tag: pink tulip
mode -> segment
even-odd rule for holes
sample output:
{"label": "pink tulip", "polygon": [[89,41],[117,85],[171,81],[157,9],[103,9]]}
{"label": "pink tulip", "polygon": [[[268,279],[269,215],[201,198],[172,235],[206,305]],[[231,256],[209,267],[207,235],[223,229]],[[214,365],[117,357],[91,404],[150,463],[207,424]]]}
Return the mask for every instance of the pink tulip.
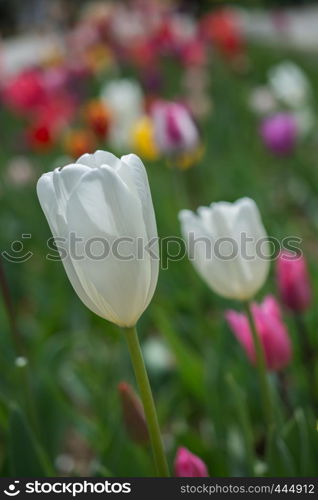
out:
{"label": "pink tulip", "polygon": [[294,256],[291,252],[284,250],[281,253],[277,261],[276,268],[276,273],[278,286],[283,303],[291,310],[297,312],[301,312],[307,309],[311,302],[311,287],[306,262],[304,256]]}
{"label": "pink tulip", "polygon": [[185,43],[181,50],[181,57],[182,61],[185,66],[202,66],[206,64],[207,58],[206,48],[204,43],[198,38],[189,41]]}
{"label": "pink tulip", "polygon": [[207,467],[203,461],[199,457],[192,453],[185,447],[178,448],[174,464],[175,477],[209,477]]}
{"label": "pink tulip", "polygon": [[[257,331],[263,346],[266,364],[269,371],[277,371],[283,368],[290,362],[292,355],[292,348],[288,332],[286,327],[282,320],[280,308],[275,298],[271,296],[267,296],[261,304],[252,303],[252,313]],[[256,361],[256,357],[253,339],[249,321],[245,314],[239,313],[233,310],[226,311],[226,319],[234,334],[245,350],[248,358],[254,365]]]}
{"label": "pink tulip", "polygon": [[2,90],[2,98],[6,105],[17,113],[24,114],[36,111],[41,106],[47,102],[48,98],[43,79],[43,73],[39,70],[35,69],[23,70],[20,74],[13,77],[6,82]]}
{"label": "pink tulip", "polygon": [[198,147],[200,139],[198,129],[187,107],[181,103],[164,101],[160,101],[153,104],[152,114],[154,126],[155,141],[160,151],[166,154],[171,154],[182,153],[192,151]]}

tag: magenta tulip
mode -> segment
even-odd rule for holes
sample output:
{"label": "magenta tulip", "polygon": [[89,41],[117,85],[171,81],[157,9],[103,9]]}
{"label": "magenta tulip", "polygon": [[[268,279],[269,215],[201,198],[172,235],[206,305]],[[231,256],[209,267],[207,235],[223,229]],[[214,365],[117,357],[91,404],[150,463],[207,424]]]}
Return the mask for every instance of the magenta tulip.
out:
{"label": "magenta tulip", "polygon": [[[287,329],[282,320],[280,308],[275,298],[271,296],[267,296],[264,301],[260,304],[253,303],[251,309],[257,332],[260,338],[264,351],[266,366],[269,371],[278,371],[285,367],[290,361],[292,356],[292,350],[291,343]],[[249,321],[245,314],[231,310],[226,312],[226,319],[234,334],[246,352],[248,358],[252,364],[256,364],[256,357],[253,339]]]}
{"label": "magenta tulip", "polygon": [[312,296],[309,276],[305,259],[302,255],[295,256],[294,254],[284,249],[280,254],[276,264],[276,273],[278,286],[283,303],[291,310],[295,312],[302,312],[310,306]]}
{"label": "magenta tulip", "polygon": [[260,132],[262,139],[266,147],[272,152],[278,155],[289,155],[294,149],[296,144],[298,132],[296,120],[292,114],[288,113],[278,113],[265,118],[261,123]]}

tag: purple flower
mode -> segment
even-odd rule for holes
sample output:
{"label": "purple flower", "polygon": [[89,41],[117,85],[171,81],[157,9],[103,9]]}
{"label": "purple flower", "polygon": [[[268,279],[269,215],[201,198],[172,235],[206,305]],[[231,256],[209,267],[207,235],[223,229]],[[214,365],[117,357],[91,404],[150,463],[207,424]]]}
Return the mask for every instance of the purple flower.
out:
{"label": "purple flower", "polygon": [[266,147],[272,152],[278,155],[287,155],[292,152],[296,144],[298,133],[296,121],[293,115],[289,113],[278,113],[265,118],[261,123],[260,132],[262,139]]}

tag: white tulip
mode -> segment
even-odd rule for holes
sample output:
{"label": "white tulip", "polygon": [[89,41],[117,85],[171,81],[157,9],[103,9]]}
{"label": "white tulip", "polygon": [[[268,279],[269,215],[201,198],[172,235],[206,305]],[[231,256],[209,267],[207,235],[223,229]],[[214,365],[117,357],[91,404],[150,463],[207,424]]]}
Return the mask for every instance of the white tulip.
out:
{"label": "white tulip", "polygon": [[112,116],[111,127],[109,134],[109,140],[113,147],[120,150],[124,150],[131,147],[132,137],[132,130],[136,122],[144,114],[143,103],[143,93],[141,88],[137,81],[123,78],[124,79],[113,80],[106,84],[102,90],[101,97],[102,100],[110,111]]}
{"label": "white tulip", "polygon": [[253,297],[264,283],[269,272],[269,245],[266,233],[257,206],[253,200],[248,198],[242,198],[233,203],[223,202],[213,203],[208,207],[200,207],[197,214],[187,210],[181,211],[179,215],[183,236],[187,243],[189,256],[198,272],[211,289],[223,297],[240,300],[247,300]]}
{"label": "white tulip", "polygon": [[[119,159],[109,152],[98,151],[93,154],[85,154],[75,163],[42,175],[38,182],[37,191],[41,206],[45,214],[57,244],[66,257],[62,259],[68,277],[77,294],[86,306],[98,315],[120,326],[128,327],[134,326],[152,298],[157,282],[159,265],[158,254],[157,228],[146,171],[142,161],[133,153]],[[81,239],[76,246],[77,252],[71,249],[72,234]],[[143,246],[149,244],[140,259],[140,246],[137,253],[137,240],[142,241]],[[115,241],[117,245],[116,251],[122,258],[113,251]],[[107,248],[112,248],[106,256]],[[98,242],[98,249],[94,247]]]}
{"label": "white tulip", "polygon": [[271,68],[268,76],[271,89],[276,98],[289,107],[294,108],[300,107],[307,104],[306,103],[310,97],[311,91],[309,80],[301,68],[292,62],[288,61],[285,61]]}

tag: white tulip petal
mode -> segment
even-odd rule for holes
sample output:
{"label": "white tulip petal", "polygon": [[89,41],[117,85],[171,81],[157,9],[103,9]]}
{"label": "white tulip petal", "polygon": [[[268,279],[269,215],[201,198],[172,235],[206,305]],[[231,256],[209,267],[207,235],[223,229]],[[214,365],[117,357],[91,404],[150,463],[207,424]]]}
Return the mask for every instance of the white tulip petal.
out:
{"label": "white tulip petal", "polygon": [[116,170],[120,168],[121,162],[119,158],[118,158],[113,154],[112,153],[100,150],[97,150],[93,155],[95,160],[96,166],[108,165],[109,166]]}
{"label": "white tulip petal", "polygon": [[149,250],[153,256],[150,260],[151,264],[151,278],[148,293],[147,306],[153,295],[157,282],[159,271],[159,246],[155,214],[146,170],[140,158],[136,154],[131,154],[122,157],[121,159],[123,163],[128,165],[131,171],[132,178],[140,200],[142,208],[143,216],[146,228],[147,238],[147,243],[151,243]]}
{"label": "white tulip petal", "polygon": [[[179,217],[182,225],[183,235],[188,247],[189,257],[195,268],[202,278],[215,292],[227,297],[231,297],[233,293],[232,286],[232,282],[224,280],[224,276],[223,261],[218,261],[214,253],[214,249],[215,241],[211,233],[207,231],[205,224],[202,221],[202,217],[195,215],[192,211],[184,210],[180,212]],[[189,248],[189,239],[190,233],[195,242],[192,248]]]}
{"label": "white tulip petal", "polygon": [[61,215],[65,212],[66,205],[70,197],[73,190],[76,189],[78,183],[83,176],[91,170],[87,166],[76,164],[72,164],[66,166],[61,169],[55,169],[53,173],[53,181],[55,193],[59,207]]}
{"label": "white tulip petal", "polygon": [[[81,270],[86,282],[80,279],[83,286],[90,289],[86,292],[91,294],[94,285],[96,292],[93,297],[99,302],[99,295],[104,298],[116,314],[118,318],[122,318],[125,324],[132,318],[135,322],[140,304],[145,304],[147,300],[150,271],[150,259],[138,260],[134,243],[137,236],[146,239],[145,225],[143,220],[140,201],[128,191],[126,186],[110,166],[94,169],[85,177],[85,181],[81,183],[73,194],[67,209],[67,227],[86,242],[98,238],[106,240],[110,246],[117,238],[128,237],[132,240],[129,254],[133,257],[129,260],[124,260],[115,257],[111,254],[103,260],[93,260],[89,257],[73,264],[80,278]],[[119,247],[125,253],[125,241]],[[125,259],[129,256],[124,254]]]}
{"label": "white tulip petal", "polygon": [[57,219],[57,214],[59,210],[54,188],[53,181],[53,172],[49,172],[41,176],[37,183],[37,193],[40,203],[42,209],[49,223],[51,230],[58,234]]}
{"label": "white tulip petal", "polygon": [[69,279],[73,287],[84,304],[94,312],[100,315],[100,312],[90,298],[86,294],[78,278],[69,255],[69,241],[67,227],[65,221],[65,213],[61,214],[54,187],[53,178],[53,172],[49,172],[40,178],[37,184],[37,192],[40,203],[48,221],[53,236],[58,242],[58,246],[61,250],[65,250],[66,257],[61,259]]}
{"label": "white tulip petal", "polygon": [[84,154],[76,160],[76,164],[79,164],[84,165],[91,168],[96,168],[97,166],[95,162],[95,159],[93,154],[90,154],[86,153]]}

